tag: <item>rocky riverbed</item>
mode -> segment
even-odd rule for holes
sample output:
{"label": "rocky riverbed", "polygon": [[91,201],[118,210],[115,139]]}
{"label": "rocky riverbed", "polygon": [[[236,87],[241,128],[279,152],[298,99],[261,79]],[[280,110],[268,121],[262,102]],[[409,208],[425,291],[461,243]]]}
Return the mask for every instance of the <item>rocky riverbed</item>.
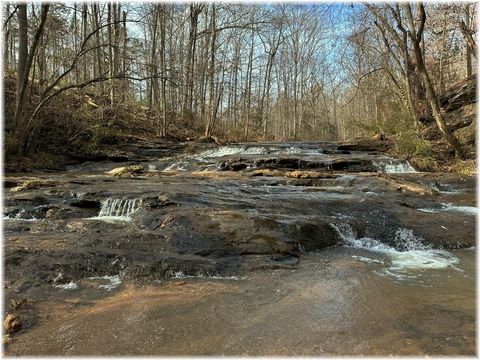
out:
{"label": "rocky riverbed", "polygon": [[[407,162],[387,157],[383,142],[344,143],[310,142],[235,144],[224,146],[178,144],[132,148],[131,153],[73,166],[66,171],[7,175],[4,180],[4,295],[8,312],[22,321],[21,329],[7,338],[6,354],[98,354],[268,355],[377,354],[473,354],[475,350],[475,260],[474,253],[476,221],[475,178],[443,173],[418,173]],[[116,335],[109,343],[105,337],[106,326]],[[220,329],[226,318],[230,335]],[[372,301],[378,302],[378,314],[372,307]],[[119,311],[125,318],[114,320]],[[434,300],[428,295],[433,292],[439,295]],[[337,313],[339,321],[328,320]],[[202,332],[200,323],[210,330]]]}

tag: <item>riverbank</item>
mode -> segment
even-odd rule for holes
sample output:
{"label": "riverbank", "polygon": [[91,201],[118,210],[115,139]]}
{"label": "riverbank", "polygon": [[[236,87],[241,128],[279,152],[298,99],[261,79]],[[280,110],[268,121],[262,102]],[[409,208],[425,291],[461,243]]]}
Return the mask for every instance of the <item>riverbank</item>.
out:
{"label": "riverbank", "polygon": [[[219,133],[219,138],[207,139],[203,137],[202,123],[188,124],[179,120],[169,126],[169,136],[163,138],[158,135],[158,124],[147,107],[136,104],[111,109],[106,106],[96,105],[106,103],[106,99],[79,91],[58,96],[55,103],[45,109],[42,115],[41,127],[36,149],[27,155],[18,156],[19,144],[16,133],[7,127],[5,134],[4,148],[5,152],[4,169],[6,173],[41,171],[58,171],[86,162],[96,162],[109,161],[118,162],[133,161],[145,161],[148,157],[171,156],[186,151],[192,152],[206,144],[216,146],[243,141],[241,135],[232,136]],[[475,175],[476,168],[476,78],[470,78],[458,84],[454,84],[439,99],[445,112],[447,124],[454,135],[458,137],[466,153],[466,159],[456,159],[453,151],[445,141],[432,118],[422,118],[420,136],[401,120],[392,121],[387,129],[383,129],[386,140],[372,140],[370,136],[346,141],[352,143],[367,144],[367,148],[387,151],[393,157],[408,160],[418,171],[431,172],[449,172],[467,175]],[[12,116],[15,93],[13,78],[7,76],[5,80],[6,116]],[[250,141],[263,142],[259,137],[253,136]],[[381,138],[378,134],[375,138]]]}

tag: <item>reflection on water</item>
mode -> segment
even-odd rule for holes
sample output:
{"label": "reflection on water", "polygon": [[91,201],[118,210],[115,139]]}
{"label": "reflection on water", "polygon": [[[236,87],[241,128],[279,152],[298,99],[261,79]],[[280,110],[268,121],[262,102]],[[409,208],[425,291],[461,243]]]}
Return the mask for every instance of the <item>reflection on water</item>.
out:
{"label": "reflection on water", "polygon": [[81,288],[67,292],[80,305],[68,315],[53,314],[51,321],[45,320],[37,327],[19,337],[8,349],[8,354],[73,355],[289,355],[474,355],[475,348],[475,255],[473,250],[458,250],[451,253],[458,261],[457,267],[410,269],[404,273],[416,276],[402,279],[385,276],[381,272],[390,266],[382,253],[351,247],[337,247],[305,255],[297,270],[286,269],[248,273],[247,277],[232,279],[199,278],[167,281],[158,285],[141,286],[125,283],[110,296],[91,305],[81,305],[86,293]]}

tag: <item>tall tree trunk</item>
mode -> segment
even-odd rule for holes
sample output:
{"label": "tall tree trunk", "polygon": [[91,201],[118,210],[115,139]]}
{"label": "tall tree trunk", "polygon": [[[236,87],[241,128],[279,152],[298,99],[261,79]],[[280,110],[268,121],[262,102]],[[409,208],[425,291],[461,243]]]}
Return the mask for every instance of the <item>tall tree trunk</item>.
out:
{"label": "tall tree trunk", "polygon": [[247,71],[247,78],[245,91],[246,101],[245,112],[244,135],[244,140],[247,140],[249,135],[250,118],[251,110],[251,101],[252,81],[253,63],[254,41],[254,33],[252,28],[251,35],[250,50]]}
{"label": "tall tree trunk", "polygon": [[[123,43],[122,66],[122,74],[126,75],[127,69],[127,47],[128,43],[127,30],[127,15],[126,11],[123,11],[122,20],[123,27],[122,31]],[[123,79],[122,86],[122,103],[125,103],[128,89],[128,81],[127,79]]]}
{"label": "tall tree trunk", "polygon": [[416,29],[414,23],[410,6],[409,4],[405,4],[410,25],[409,37],[411,38],[417,67],[424,85],[427,99],[431,107],[436,124],[446,140],[455,151],[456,158],[464,158],[465,153],[457,138],[452,133],[446,124],[444,117],[442,113],[438,99],[428,73],[425,66],[423,54],[420,45],[421,38],[426,20],[426,16],[423,3],[417,4],[418,22],[420,23],[418,29]]}
{"label": "tall tree trunk", "polygon": [[[9,23],[10,22],[6,22],[4,32],[4,67],[8,72],[10,64],[9,53],[9,40],[11,31],[11,27]],[[8,2],[5,6],[5,17],[7,20],[10,16],[10,5]]]}
{"label": "tall tree trunk", "polygon": [[114,103],[115,92],[114,87],[114,80],[113,78],[115,69],[114,64],[114,52],[113,48],[114,34],[114,30],[113,23],[115,18],[114,15],[114,10],[113,8],[115,5],[111,3],[108,3],[107,11],[108,33],[108,46],[109,52],[108,50],[109,60],[109,74],[110,78],[109,83],[109,93],[110,105],[113,109]]}
{"label": "tall tree trunk", "polygon": [[17,67],[16,95],[17,99],[19,99],[23,81],[24,81],[24,74],[26,66],[28,55],[28,33],[27,10],[27,6],[24,2],[24,4],[19,4],[17,12],[19,32],[18,58]]}
{"label": "tall tree trunk", "polygon": [[470,77],[472,74],[472,46],[474,49],[474,41],[470,40],[471,36],[469,36],[470,24],[470,5],[468,2],[465,6],[465,25],[464,27],[462,26],[465,39],[467,39],[466,54],[467,77]]}
{"label": "tall tree trunk", "polygon": [[160,57],[161,79],[161,95],[162,99],[161,103],[162,109],[162,120],[163,118],[162,127],[162,136],[166,137],[167,133],[167,108],[166,85],[166,63],[165,54],[166,50],[165,46],[166,34],[166,4],[163,4],[162,7],[160,33]]}
{"label": "tall tree trunk", "polygon": [[195,56],[197,33],[198,17],[201,12],[203,5],[189,4],[190,11],[189,18],[189,38],[187,48],[187,53],[185,62],[184,85],[182,113],[183,119],[187,118],[190,122],[192,119],[192,106],[193,84],[193,78],[192,73],[195,63]]}
{"label": "tall tree trunk", "polygon": [[25,99],[25,94],[28,83],[30,70],[35,56],[40,39],[43,33],[44,27],[46,21],[49,8],[48,4],[41,5],[41,11],[40,22],[34,35],[31,47],[28,50],[28,38],[24,32],[28,32],[28,26],[26,20],[26,5],[19,4],[19,16],[18,14],[20,36],[23,37],[19,51],[22,55],[22,62],[19,55],[19,65],[18,70],[16,103],[13,123],[15,128],[18,127],[27,132],[27,142],[21,145],[20,154],[24,154],[28,150],[29,138],[32,134],[28,133],[28,129],[23,128],[25,124],[19,124],[20,120],[22,116]]}
{"label": "tall tree trunk", "polygon": [[159,5],[155,3],[153,13],[153,21],[151,25],[151,48],[149,70],[150,68],[150,83],[148,99],[149,109],[151,112],[154,106],[154,105],[158,100],[158,80],[155,76],[158,72],[156,57],[157,57],[157,36],[159,16]]}
{"label": "tall tree trunk", "polygon": [[216,115],[214,106],[215,102],[215,88],[214,84],[215,76],[215,46],[217,33],[216,32],[216,10],[215,5],[216,4],[212,3],[211,21],[211,25],[210,29],[211,33],[210,54],[209,80],[209,103],[208,107],[209,111],[208,119],[205,131],[205,137],[211,137]]}
{"label": "tall tree trunk", "polygon": [[[82,7],[82,43],[87,38],[88,14],[88,6],[85,2]],[[89,75],[87,69],[87,56],[84,56],[82,63],[83,67],[82,72],[82,78],[85,83],[89,77]]]}

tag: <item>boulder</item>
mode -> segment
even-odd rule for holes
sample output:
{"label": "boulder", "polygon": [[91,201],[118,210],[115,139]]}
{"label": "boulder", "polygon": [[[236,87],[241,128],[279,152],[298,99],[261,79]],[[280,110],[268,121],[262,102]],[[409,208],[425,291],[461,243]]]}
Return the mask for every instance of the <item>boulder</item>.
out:
{"label": "boulder", "polygon": [[293,232],[292,236],[299,245],[306,251],[312,251],[336,245],[342,240],[338,232],[333,225],[318,218],[316,221],[305,222],[296,224],[292,231]]}
{"label": "boulder", "polygon": [[14,314],[7,314],[4,320],[4,332],[8,334],[8,333],[12,333],[16,332],[20,330],[22,326],[22,321]]}
{"label": "boulder", "polygon": [[308,179],[335,178],[339,176],[334,174],[329,173],[314,171],[307,171],[298,170],[294,171],[286,172],[285,175],[286,177],[295,178]]}
{"label": "boulder", "polygon": [[107,172],[108,175],[115,176],[131,176],[135,174],[139,174],[143,172],[144,170],[143,166],[137,165],[133,165],[131,166],[130,166],[115,168]]}
{"label": "boulder", "polygon": [[54,185],[56,184],[52,181],[42,181],[35,179],[28,179],[21,183],[20,185],[10,188],[10,192],[18,192],[28,190],[32,190],[40,188],[48,188],[56,186]]}

